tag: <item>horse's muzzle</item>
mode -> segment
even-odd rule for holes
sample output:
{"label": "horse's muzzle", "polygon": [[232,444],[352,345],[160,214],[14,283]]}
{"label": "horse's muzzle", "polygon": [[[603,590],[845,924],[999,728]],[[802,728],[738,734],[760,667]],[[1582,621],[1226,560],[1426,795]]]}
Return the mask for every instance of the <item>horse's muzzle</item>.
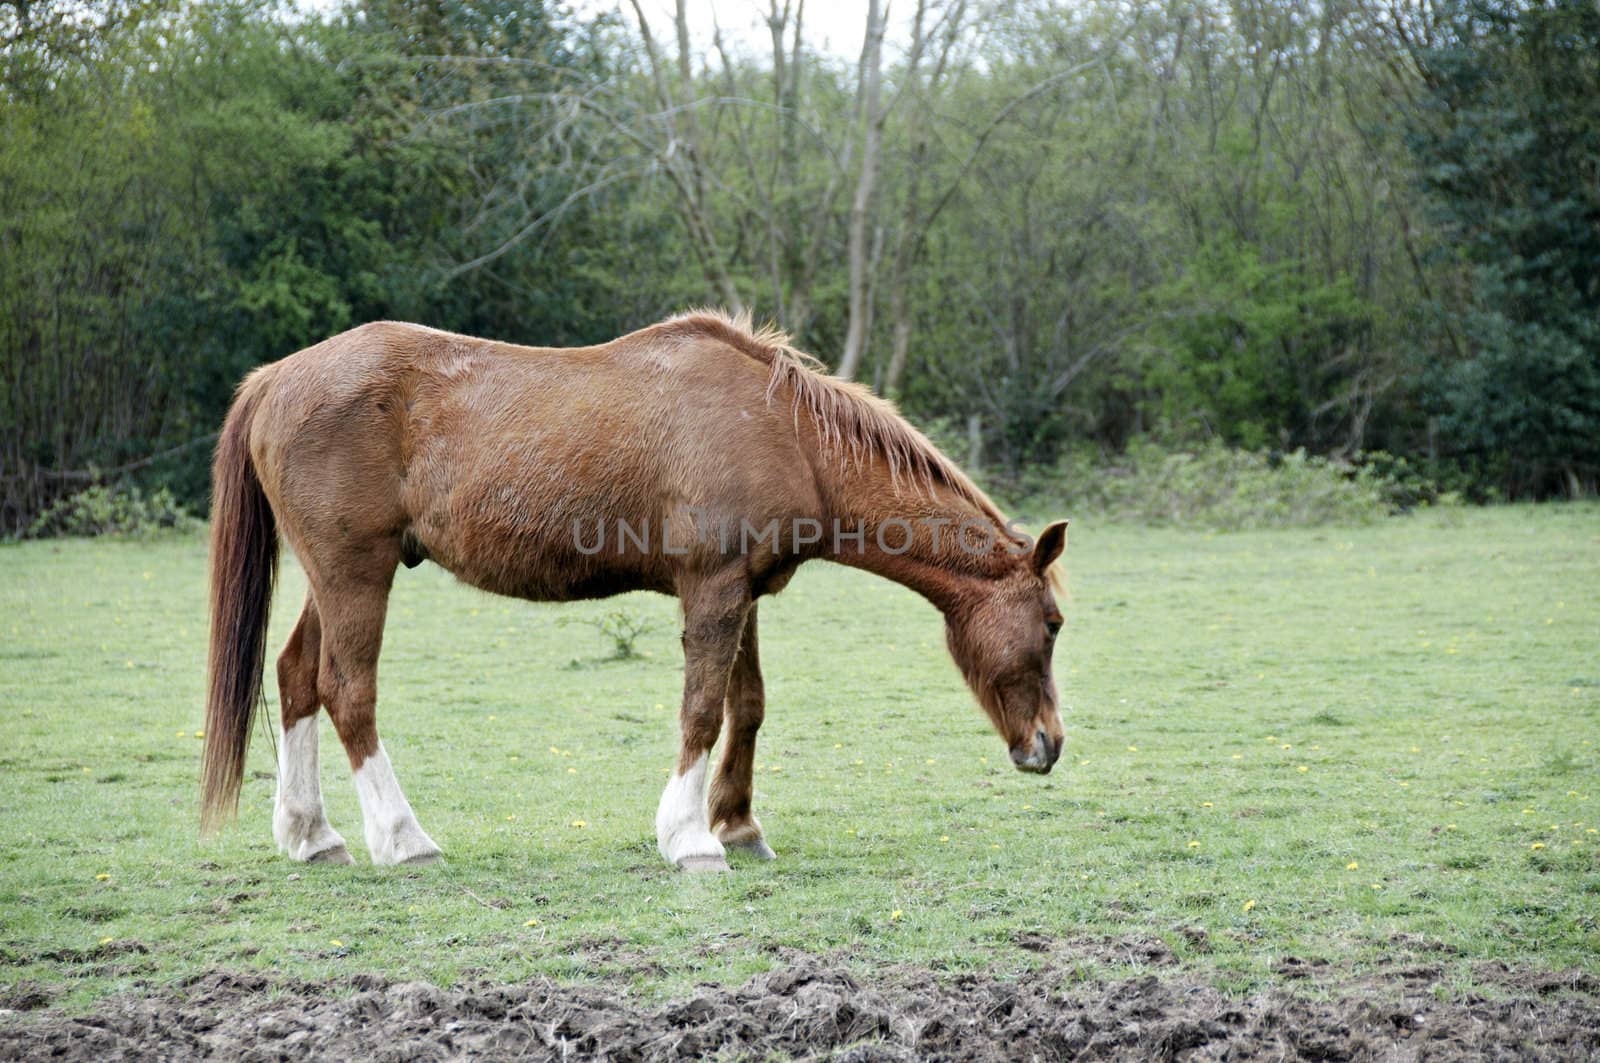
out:
{"label": "horse's muzzle", "polygon": [[1010,757],[1016,769],[1029,773],[1048,774],[1059,757],[1064,741],[1051,741],[1042,728],[1035,732],[1031,746],[1026,747],[1020,746],[1010,749]]}

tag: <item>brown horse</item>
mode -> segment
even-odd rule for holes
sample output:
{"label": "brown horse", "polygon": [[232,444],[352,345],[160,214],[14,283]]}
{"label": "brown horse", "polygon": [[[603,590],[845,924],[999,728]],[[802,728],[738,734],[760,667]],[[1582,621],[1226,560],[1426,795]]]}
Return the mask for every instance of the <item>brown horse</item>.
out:
{"label": "brown horse", "polygon": [[[685,673],[679,758],[656,815],[657,842],[666,860],[684,869],[725,868],[725,846],[772,857],[751,807],[754,742],[765,711],[757,647],[756,600],[781,590],[801,562],[819,557],[862,568],[916,589],[944,613],[949,650],[1022,771],[1049,772],[1064,742],[1050,660],[1062,618],[1052,593],[1051,566],[1065,545],[1065,521],[1050,525],[1034,544],[1007,522],[980,489],[887,403],[820,371],[781,335],[717,313],[685,314],[594,348],[532,349],[398,323],[366,324],[254,371],[240,387],[216,449],[211,537],[211,636],[202,822],[209,831],[236,808],[254,708],[260,696],[266,632],[280,532],[305,567],[310,594],[278,662],[282,734],[273,834],[293,860],[350,862],[344,841],[325,818],[318,777],[316,711],[326,706],[353,770],[374,863],[428,862],[441,855],[405,800],[375,727],[376,675],[388,596],[397,567],[431,560],[486,591],[543,601],[581,600],[643,588],[676,595],[682,603]],[[707,807],[707,760],[725,722],[728,734]]]}

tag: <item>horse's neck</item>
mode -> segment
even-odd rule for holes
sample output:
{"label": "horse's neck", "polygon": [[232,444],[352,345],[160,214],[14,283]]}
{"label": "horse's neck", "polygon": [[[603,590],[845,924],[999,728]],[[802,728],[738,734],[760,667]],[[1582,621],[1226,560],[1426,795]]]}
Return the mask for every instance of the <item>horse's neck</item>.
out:
{"label": "horse's neck", "polygon": [[920,481],[904,470],[892,475],[884,461],[874,456],[858,463],[842,459],[834,465],[827,495],[830,510],[824,534],[824,556],[837,562],[866,570],[914,589],[946,612],[978,586],[1003,574],[1005,533],[983,510],[944,483]]}

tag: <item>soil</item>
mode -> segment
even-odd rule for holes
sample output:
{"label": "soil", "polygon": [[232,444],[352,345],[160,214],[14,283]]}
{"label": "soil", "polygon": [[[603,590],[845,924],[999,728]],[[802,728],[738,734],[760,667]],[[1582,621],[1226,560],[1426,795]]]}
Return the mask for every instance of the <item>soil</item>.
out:
{"label": "soil", "polygon": [[419,982],[394,983],[366,975],[335,984],[298,982],[254,973],[209,972],[175,988],[110,997],[84,1016],[54,1010],[51,987],[29,983],[0,988],[0,1059],[84,1060],[225,1058],[241,1060],[656,1059],[826,1059],[854,1061],[1140,1059],[1195,1060],[1600,1060],[1600,981],[1582,972],[1529,974],[1486,963],[1473,971],[1471,992],[1446,992],[1440,968],[1421,966],[1361,977],[1287,959],[1280,973],[1296,986],[1237,998],[1183,974],[1148,941],[1101,942],[1105,954],[1161,968],[1167,975],[1085,980],[1082,953],[1029,940],[1024,946],[1045,954],[1042,968],[1017,981],[896,967],[867,975],[803,954],[737,988],[706,987],[663,1005],[640,1005],[619,985],[562,985],[549,981],[443,989]]}

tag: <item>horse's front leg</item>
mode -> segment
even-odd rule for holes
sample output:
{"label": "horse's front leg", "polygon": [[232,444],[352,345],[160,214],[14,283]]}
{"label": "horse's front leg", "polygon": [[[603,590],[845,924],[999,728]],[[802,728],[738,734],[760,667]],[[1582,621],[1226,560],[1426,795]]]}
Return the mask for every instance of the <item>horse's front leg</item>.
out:
{"label": "horse's front leg", "polygon": [[764,691],[757,646],[757,607],[752,603],[743,629],[739,651],[732,669],[726,700],[725,717],[727,729],[722,756],[710,793],[709,820],[718,838],[726,848],[739,848],[763,859],[774,859],[775,855],[764,839],[762,827],[751,811],[756,736],[764,719]]}
{"label": "horse's front leg", "polygon": [[680,750],[676,769],[661,798],[656,818],[657,845],[667,861],[684,870],[728,870],[723,845],[710,831],[705,801],[709,754],[718,737],[732,669],[751,602],[747,584],[742,573],[721,573],[700,579],[682,591],[684,613],[685,690],[680,718],[681,728]]}

